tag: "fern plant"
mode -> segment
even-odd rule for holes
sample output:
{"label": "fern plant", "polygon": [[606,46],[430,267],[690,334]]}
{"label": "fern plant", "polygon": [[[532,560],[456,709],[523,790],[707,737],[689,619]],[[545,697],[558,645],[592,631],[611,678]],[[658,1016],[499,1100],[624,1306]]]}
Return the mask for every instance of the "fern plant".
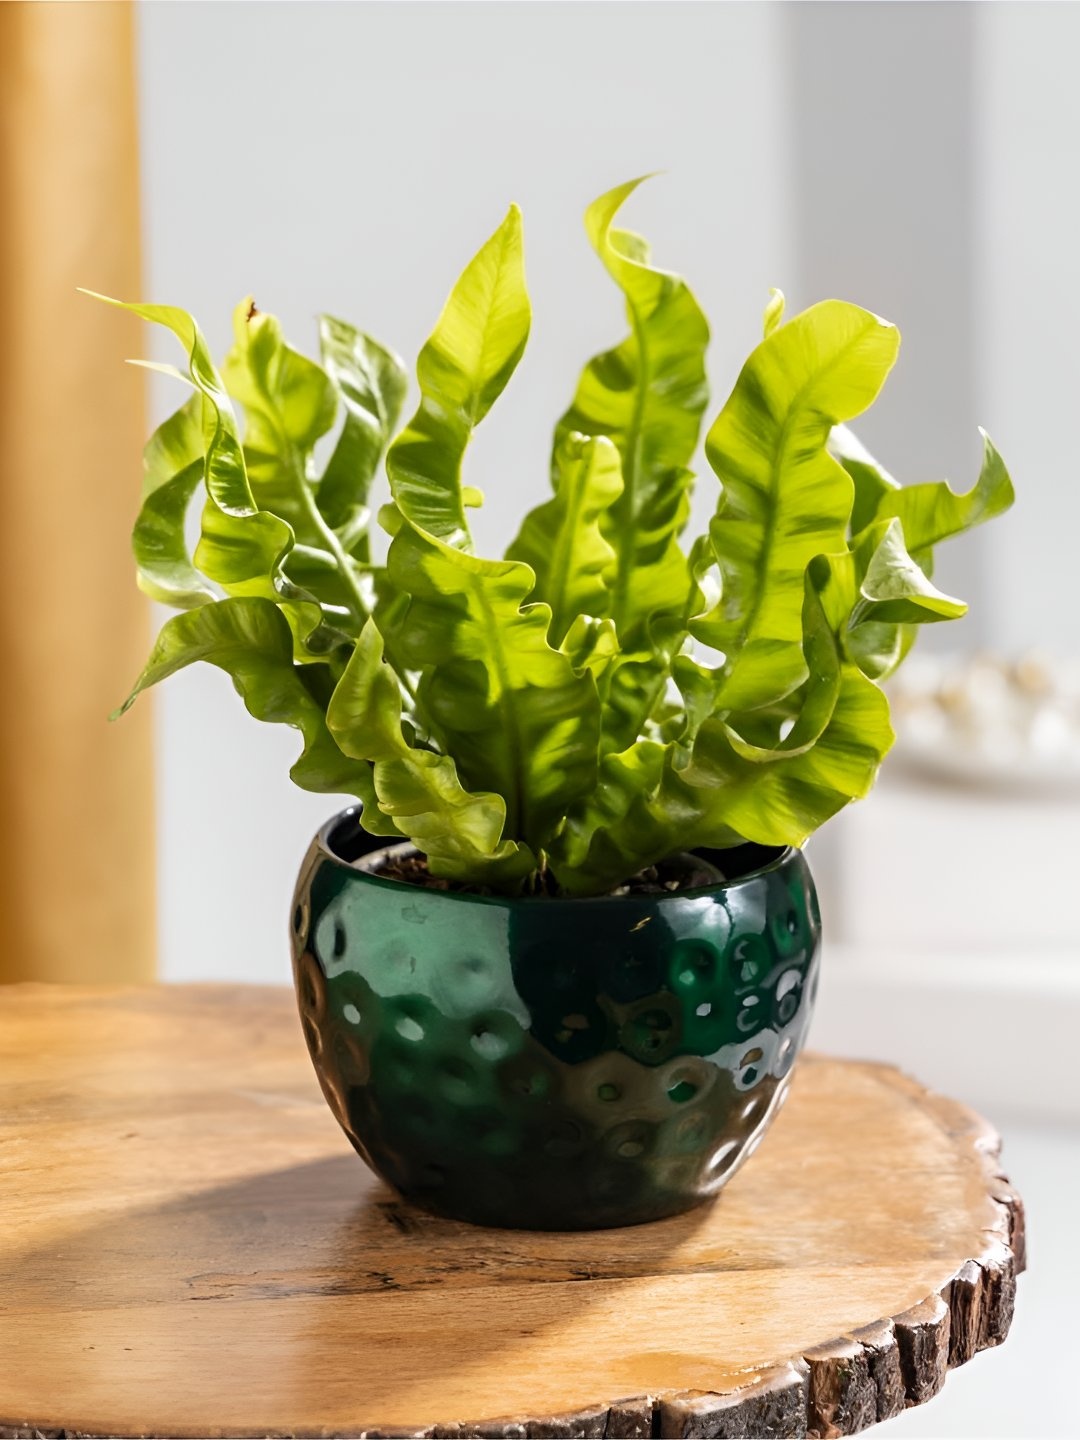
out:
{"label": "fern plant", "polygon": [[[235,311],[235,341],[219,373],[193,317],[178,308],[125,305],[179,338],[193,395],[150,438],[133,545],[142,590],[182,612],[166,623],[129,699],[197,659],[225,669],[254,717],[297,727],[304,747],[290,774],[305,789],[356,795],[369,833],[411,839],[436,875],[503,893],[600,894],[674,852],[750,842],[797,845],[841,807],[867,792],[893,739],[882,681],[904,657],[919,625],[958,618],[967,608],[931,583],[934,546],[1009,507],[1014,492],[990,439],[976,486],[960,496],[942,482],[900,487],[859,448],[845,427],[874,401],[898,353],[898,330],[864,308],[830,299],[786,320],[782,295],[772,292],[760,342],[705,436],[705,456],[720,485],[709,531],[683,547],[695,451],[707,405],[707,321],[683,279],[653,266],[645,241],[614,223],[636,181],[605,194],[586,211],[587,236],[626,303],[630,333],[588,363],[554,437],[550,496],[529,513],[502,560],[475,554],[467,514],[482,498],[462,477],[468,441],[511,379],[530,332],[520,213],[515,207],[464,270],[417,362],[418,408],[398,433],[407,380],[398,357],[342,320],[321,318],[319,364],[287,345],[277,320],[245,300]],[[368,535],[372,486],[384,455],[391,499],[378,516],[390,539],[385,563],[374,563]],[[192,555],[185,544],[185,515],[201,494],[201,534]]]}

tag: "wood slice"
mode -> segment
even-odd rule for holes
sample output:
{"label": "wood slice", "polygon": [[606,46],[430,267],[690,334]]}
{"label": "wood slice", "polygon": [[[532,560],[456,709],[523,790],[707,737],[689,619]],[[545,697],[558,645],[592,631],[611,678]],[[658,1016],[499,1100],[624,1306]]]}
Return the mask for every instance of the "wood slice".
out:
{"label": "wood slice", "polygon": [[837,1436],[853,1433],[938,1393],[948,1369],[1006,1338],[1024,1254],[1023,1205],[997,1169],[998,1139],[977,1116],[888,1067],[808,1056],[800,1061],[787,1104],[758,1152],[711,1206],[653,1225],[578,1235],[477,1229],[416,1211],[380,1185],[350,1150],[317,1090],[289,992],[253,987],[169,987],[108,991],[22,986],[0,991],[0,1435],[276,1437]]}

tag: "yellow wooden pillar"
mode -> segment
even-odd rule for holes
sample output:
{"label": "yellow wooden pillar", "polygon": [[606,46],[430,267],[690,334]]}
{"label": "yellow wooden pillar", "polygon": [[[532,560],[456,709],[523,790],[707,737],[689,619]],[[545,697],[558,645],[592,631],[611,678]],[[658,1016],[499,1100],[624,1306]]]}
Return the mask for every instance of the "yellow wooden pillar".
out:
{"label": "yellow wooden pillar", "polygon": [[125,298],[138,297],[140,232],[133,6],[126,3],[0,3],[0,935],[0,980],[121,981],[153,976],[154,872],[150,707],[144,702],[118,726],[106,720],[144,661],[149,632],[147,607],[135,587],[128,537],[138,498],[144,415],[141,377],[122,360],[141,351],[137,322],[75,293],[79,284]]}

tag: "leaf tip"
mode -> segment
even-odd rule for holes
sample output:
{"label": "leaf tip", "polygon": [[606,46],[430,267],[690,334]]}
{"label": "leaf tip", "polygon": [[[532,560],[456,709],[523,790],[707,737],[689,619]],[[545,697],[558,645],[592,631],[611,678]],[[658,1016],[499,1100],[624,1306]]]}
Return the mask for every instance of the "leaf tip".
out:
{"label": "leaf tip", "polygon": [[763,323],[764,335],[766,340],[783,321],[786,299],[783,291],[776,287],[770,287],[767,304],[764,312]]}
{"label": "leaf tip", "polygon": [[898,326],[894,323],[874,312],[870,312],[883,332],[887,332],[894,356],[899,352],[902,338]]}
{"label": "leaf tip", "polygon": [[77,293],[115,307],[124,308],[126,303],[86,287],[76,285],[75,289]]}
{"label": "leaf tip", "polygon": [[1004,462],[1000,452],[986,429],[980,425],[976,427],[982,440],[985,454],[987,458],[995,460],[1004,467]]}
{"label": "leaf tip", "polygon": [[523,231],[523,213],[521,207],[515,202],[511,202],[503,219],[496,233],[515,241],[519,239]]}
{"label": "leaf tip", "polygon": [[1005,461],[985,428],[978,426],[978,430],[983,442],[984,452],[981,480],[988,477],[994,485],[996,472],[996,483],[1001,499],[1001,511],[1008,510],[1015,502],[1016,494],[1012,479]]}

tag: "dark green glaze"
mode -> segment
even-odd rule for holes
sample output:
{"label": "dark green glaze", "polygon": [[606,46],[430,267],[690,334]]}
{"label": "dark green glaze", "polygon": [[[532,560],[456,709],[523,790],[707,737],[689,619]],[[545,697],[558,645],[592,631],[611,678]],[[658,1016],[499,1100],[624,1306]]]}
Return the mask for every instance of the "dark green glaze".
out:
{"label": "dark green glaze", "polygon": [[435,1211],[482,1224],[543,1229],[595,1228],[639,1223],[680,1212],[715,1194],[754,1147],[777,1108],[805,1034],[816,985],[820,922],[812,879],[802,853],[748,847],[712,855],[727,875],[757,867],[724,884],[678,894],[556,900],[487,898],[421,888],[372,876],[350,863],[383,843],[368,838],[351,810],[327,825],[314,840],[300,875],[293,918],[294,964],[303,1027],[324,1094],[352,1143],[372,1168],[409,1200]]}

